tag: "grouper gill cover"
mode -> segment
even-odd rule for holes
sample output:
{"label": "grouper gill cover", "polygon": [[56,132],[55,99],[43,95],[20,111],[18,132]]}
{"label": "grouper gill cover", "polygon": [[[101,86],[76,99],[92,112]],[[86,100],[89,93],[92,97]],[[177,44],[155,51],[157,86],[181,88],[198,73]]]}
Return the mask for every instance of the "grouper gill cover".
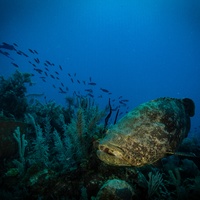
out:
{"label": "grouper gill cover", "polygon": [[190,117],[194,116],[195,106],[193,101],[188,98],[183,99],[167,98],[159,98],[140,105],[128,113],[116,124],[109,129],[106,136],[100,140],[97,153],[98,157],[107,164],[121,166],[141,166],[153,163],[162,158],[168,153],[174,153],[181,142],[187,136],[190,129]]}

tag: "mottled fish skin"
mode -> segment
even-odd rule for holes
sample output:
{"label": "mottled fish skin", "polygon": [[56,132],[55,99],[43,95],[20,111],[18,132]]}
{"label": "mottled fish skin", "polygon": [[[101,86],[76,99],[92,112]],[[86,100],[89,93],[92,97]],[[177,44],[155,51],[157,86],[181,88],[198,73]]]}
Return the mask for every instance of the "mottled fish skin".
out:
{"label": "mottled fish skin", "polygon": [[139,167],[147,164],[151,164],[164,157],[167,153],[171,153],[175,152],[178,146],[187,135],[190,129],[190,119],[194,114],[195,107],[194,102],[190,99],[161,98],[159,98],[140,105],[128,113],[117,123],[109,129],[106,136],[99,142],[97,154],[99,158],[107,164],[119,166],[135,166]]}

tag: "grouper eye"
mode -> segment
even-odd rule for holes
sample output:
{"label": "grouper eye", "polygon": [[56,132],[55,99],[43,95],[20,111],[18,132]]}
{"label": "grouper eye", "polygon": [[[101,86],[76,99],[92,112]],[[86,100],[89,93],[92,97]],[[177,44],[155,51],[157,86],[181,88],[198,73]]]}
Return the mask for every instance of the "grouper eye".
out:
{"label": "grouper eye", "polygon": [[103,147],[99,145],[99,150],[103,151]]}
{"label": "grouper eye", "polygon": [[102,150],[107,153],[110,151],[108,150],[110,149],[106,148]]}
{"label": "grouper eye", "polygon": [[102,146],[100,146],[99,149],[104,152],[110,155],[114,155],[113,154],[109,149],[109,148],[106,147],[106,148]]}

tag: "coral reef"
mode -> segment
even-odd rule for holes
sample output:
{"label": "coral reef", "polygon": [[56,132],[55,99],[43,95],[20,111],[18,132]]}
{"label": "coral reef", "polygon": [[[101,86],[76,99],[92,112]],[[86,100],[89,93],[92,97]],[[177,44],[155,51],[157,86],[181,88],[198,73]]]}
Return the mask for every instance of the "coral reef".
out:
{"label": "coral reef", "polygon": [[[161,162],[154,165],[148,165],[139,168],[110,166],[102,162],[97,158],[96,151],[96,147],[99,139],[105,136],[105,119],[110,113],[109,109],[100,110],[97,104],[90,99],[85,97],[66,97],[66,106],[59,105],[52,101],[44,103],[35,100],[33,104],[28,102],[25,95],[26,91],[25,83],[31,83],[30,75],[26,75],[16,72],[13,77],[6,80],[2,77],[0,83],[0,91],[3,96],[0,96],[0,105],[2,110],[0,124],[0,153],[1,157],[0,178],[0,199],[71,199],[105,199],[104,195],[111,195],[113,199],[160,199],[164,200],[189,199],[200,199],[200,165],[198,157],[200,155],[199,140],[191,138],[186,138],[181,145],[179,151],[191,154],[183,156],[172,155],[162,159]],[[14,103],[9,104],[6,100],[10,101],[12,96]],[[108,194],[103,194],[104,188],[108,189]],[[3,147],[7,146],[6,154]],[[14,121],[19,118],[22,121]]]}
{"label": "coral reef", "polygon": [[18,71],[16,71],[13,76],[14,77],[11,77],[6,80],[1,75],[0,80],[0,110],[3,111],[4,115],[8,117],[14,117],[15,119],[19,119],[23,118],[24,114],[26,111],[26,107],[28,106],[27,101],[25,95],[27,91],[25,84],[27,83],[31,85],[31,80],[30,78],[32,75],[28,73],[21,73]]}
{"label": "coral reef", "polygon": [[22,133],[24,133],[26,131],[27,125],[26,123],[20,121],[16,121],[12,119],[6,118],[8,117],[3,116],[3,112],[2,115],[0,117],[0,160],[12,158],[12,157],[18,149],[16,141],[13,136],[13,133],[17,127],[20,127]]}

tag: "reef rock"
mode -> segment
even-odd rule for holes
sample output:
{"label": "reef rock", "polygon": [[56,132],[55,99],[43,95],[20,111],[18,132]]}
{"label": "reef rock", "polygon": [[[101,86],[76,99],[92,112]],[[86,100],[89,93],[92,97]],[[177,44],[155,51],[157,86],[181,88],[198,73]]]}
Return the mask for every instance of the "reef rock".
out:
{"label": "reef rock", "polygon": [[125,181],[118,179],[112,179],[114,180],[109,180],[102,186],[97,195],[96,200],[105,200],[109,199],[116,200],[132,200],[134,195],[135,195],[133,188]]}

